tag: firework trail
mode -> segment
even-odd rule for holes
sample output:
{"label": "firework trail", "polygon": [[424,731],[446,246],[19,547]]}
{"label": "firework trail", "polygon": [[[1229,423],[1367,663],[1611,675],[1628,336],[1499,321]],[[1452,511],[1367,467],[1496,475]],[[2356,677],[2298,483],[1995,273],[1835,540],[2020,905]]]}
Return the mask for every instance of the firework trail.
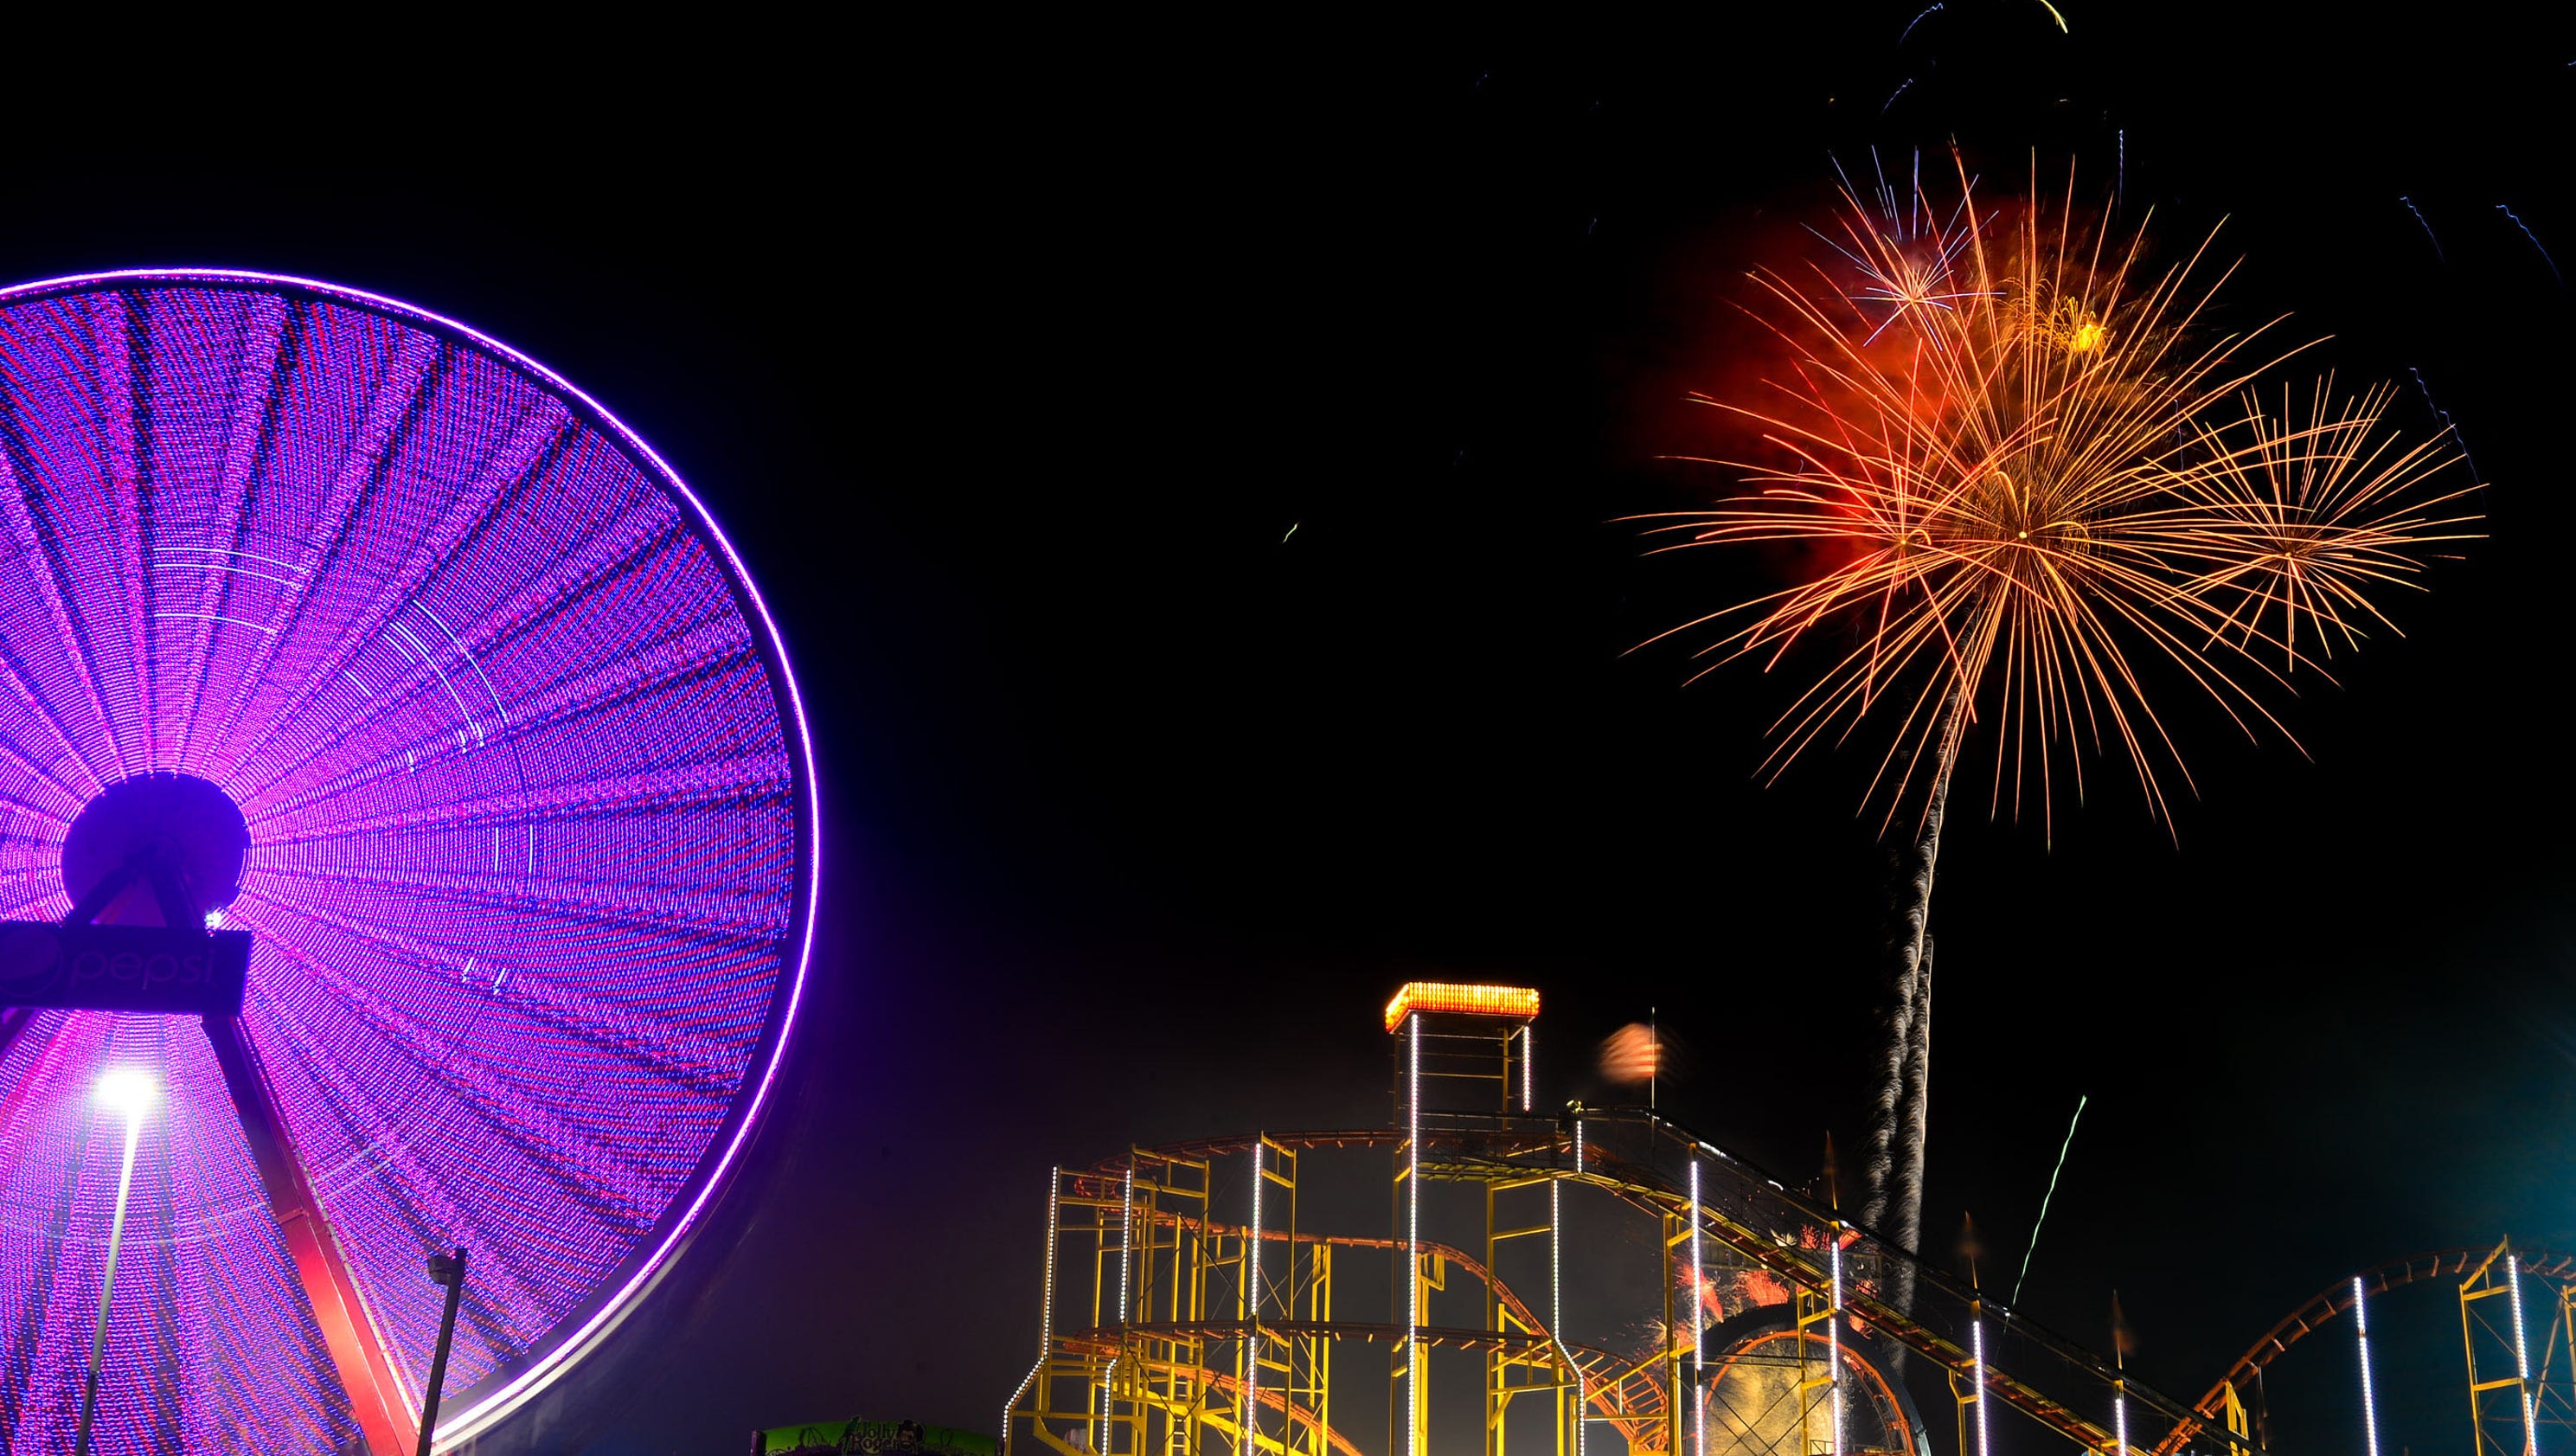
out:
{"label": "firework trail", "polygon": [[2040,1207],[2010,1301],[2012,1305],[2018,1306],[2020,1291],[2025,1281],[2036,1246],[2037,1237],[2041,1230],[2075,1133],[2088,1098],[2085,1094],[2079,1094],[2079,1100]]}
{"label": "firework trail", "polygon": [[1901,47],[1923,20],[1933,14],[1946,8],[1943,3],[1934,3],[1917,14],[1904,29],[1900,36],[1898,44]]}
{"label": "firework trail", "polygon": [[2462,458],[2474,478],[2481,478],[2451,415],[2436,402],[2427,383],[2413,365],[2408,370],[2429,410],[2441,420],[2446,430],[2461,452]]}
{"label": "firework trail", "polygon": [[2431,244],[2437,256],[2437,262],[2447,262],[2442,249],[2427,220],[2409,197],[2401,195],[2400,200],[2415,217]]}
{"label": "firework trail", "polygon": [[1886,116],[1893,106],[1895,102],[1913,83],[1913,78],[1908,77],[1891,94],[1882,108],[1882,117]]}
{"label": "firework trail", "polygon": [[2550,254],[2527,224],[2506,205],[2497,203],[2497,210],[2504,213],[2523,233],[2543,259],[2562,288],[2566,287],[2564,279]]}
{"label": "firework trail", "polygon": [[2205,241],[2173,265],[2152,269],[2142,232],[2115,239],[2066,201],[1983,206],[1961,167],[1956,205],[1846,190],[1826,256],[1801,269],[1755,273],[1763,297],[1752,310],[1786,356],[1764,395],[1748,400],[1699,397],[1760,437],[1751,457],[1723,461],[1745,488],[1707,507],[1646,518],[1653,551],[1764,543],[1792,548],[1807,564],[1783,587],[1662,633],[1708,634],[1697,679],[1740,657],[1798,671],[1761,772],[1774,779],[1811,749],[1880,734],[1864,800],[1884,803],[1883,833],[1912,820],[1893,916],[1880,1085],[1874,1108],[1865,1222],[1909,1248],[1916,1242],[1928,1097],[1930,896],[1948,798],[1972,740],[1991,767],[1988,814],[2050,818],[2059,793],[2086,791],[2087,759],[2107,753],[2126,761],[2152,816],[2171,824],[2167,775],[2191,782],[2159,707],[2173,693],[2212,703],[2248,737],[2283,728],[2267,701],[2383,617],[2371,598],[2412,580],[2426,545],[2457,539],[2475,515],[2434,485],[2458,450],[2443,437],[2407,446],[2383,426],[2392,393],[2383,386],[2346,399],[2320,381],[2294,423],[2286,393],[2276,416],[2252,386],[2295,353],[2270,327],[2209,338],[2200,323],[2224,274]]}

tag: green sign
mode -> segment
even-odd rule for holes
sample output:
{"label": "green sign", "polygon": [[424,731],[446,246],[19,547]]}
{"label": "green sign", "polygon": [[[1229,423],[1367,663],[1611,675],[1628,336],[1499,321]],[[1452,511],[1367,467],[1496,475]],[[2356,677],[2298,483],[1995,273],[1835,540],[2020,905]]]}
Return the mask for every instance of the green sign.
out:
{"label": "green sign", "polygon": [[849,1456],[855,1454],[899,1456],[996,1456],[997,1442],[988,1436],[907,1421],[854,1420],[780,1427],[754,1433],[751,1456]]}

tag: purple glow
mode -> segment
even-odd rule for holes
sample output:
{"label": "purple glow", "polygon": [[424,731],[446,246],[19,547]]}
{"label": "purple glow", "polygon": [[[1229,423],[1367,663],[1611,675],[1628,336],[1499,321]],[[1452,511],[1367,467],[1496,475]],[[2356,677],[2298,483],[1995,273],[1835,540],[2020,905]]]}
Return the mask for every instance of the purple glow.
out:
{"label": "purple glow", "polygon": [[[154,768],[210,779],[243,809],[253,846],[229,924],[258,935],[246,1013],[386,1351],[416,1406],[440,1307],[420,1254],[450,1240],[475,1250],[439,1444],[484,1430],[590,1349],[651,1281],[715,1192],[767,1096],[800,996],[819,861],[804,713],[767,610],[703,506],[635,435],[565,381],[478,333],[392,301],[299,279],[154,271],[52,281],[0,294],[0,749],[0,916],[61,915],[60,844],[68,823],[107,783]],[[168,1093],[144,1131],[98,1420],[100,1452],[330,1452],[358,1434],[263,1200],[213,1056],[194,1025],[143,1017],[43,1012],[0,1066],[0,1415],[0,1447],[66,1447],[63,1350],[86,1341],[116,1170],[96,1140],[88,1086],[109,1063],[151,1068]]]}

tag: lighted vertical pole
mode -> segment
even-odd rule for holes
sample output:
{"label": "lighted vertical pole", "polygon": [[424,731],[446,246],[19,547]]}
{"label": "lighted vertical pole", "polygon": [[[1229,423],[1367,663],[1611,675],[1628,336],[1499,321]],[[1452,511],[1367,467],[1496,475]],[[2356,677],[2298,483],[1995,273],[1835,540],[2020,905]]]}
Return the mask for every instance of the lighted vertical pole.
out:
{"label": "lighted vertical pole", "polygon": [[1693,1456],[1705,1456],[1704,1313],[1704,1274],[1700,1235],[1701,1217],[1701,1185],[1699,1160],[1695,1152],[1689,1164],[1689,1213],[1692,1320],[1693,1329],[1692,1376]]}
{"label": "lighted vertical pole", "polygon": [[109,1328],[113,1286],[142,1120],[156,1093],[151,1079],[137,1070],[112,1070],[100,1078],[95,1091],[101,1105],[125,1117],[125,1136],[119,1180],[102,1283],[98,1319],[87,1369],[83,1401],[76,1430],[75,1456],[88,1456],[101,1372]]}
{"label": "lighted vertical pole", "polygon": [[2507,1263],[2513,1329],[2524,1436],[2523,1456],[2538,1456],[2522,1301],[2518,1269],[2518,1255],[2508,1252]]}
{"label": "lighted vertical pole", "polygon": [[1263,1180],[1264,1149],[1257,1137],[1252,1149],[1253,1200],[1250,1233],[1245,1250],[1244,1298],[1246,1325],[1242,1342],[1241,1390],[1238,1449],[1247,1456],[1256,1451],[1258,1439],[1256,1393],[1258,1380]]}
{"label": "lighted vertical pole", "polygon": [[1421,1262],[1419,1233],[1421,1108],[1421,1021],[1418,1013],[1408,1019],[1407,1263],[1408,1279],[1406,1389],[1407,1432],[1406,1449],[1409,1456],[1420,1456],[1422,1400],[1421,1293]]}
{"label": "lighted vertical pole", "polygon": [[2353,1279],[2353,1309],[2356,1325],[2363,1421],[2366,1439],[2366,1456],[2379,1456],[2375,1416],[2374,1390],[2367,1324],[2363,1278],[2357,1275]]}

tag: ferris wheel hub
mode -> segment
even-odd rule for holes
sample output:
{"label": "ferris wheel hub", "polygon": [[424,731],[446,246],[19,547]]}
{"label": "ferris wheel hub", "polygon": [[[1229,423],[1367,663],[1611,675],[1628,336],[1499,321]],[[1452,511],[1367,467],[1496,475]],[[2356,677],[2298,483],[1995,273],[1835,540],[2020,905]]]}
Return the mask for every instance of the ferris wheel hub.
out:
{"label": "ferris wheel hub", "polygon": [[[76,905],[112,876],[141,858],[163,857],[201,914],[228,906],[238,896],[250,838],[245,817],[229,795],[206,779],[178,772],[154,771],[128,777],[101,790],[76,816],[64,837],[61,869],[66,893]],[[138,879],[98,916],[105,923],[132,922],[153,902],[150,884]]]}

